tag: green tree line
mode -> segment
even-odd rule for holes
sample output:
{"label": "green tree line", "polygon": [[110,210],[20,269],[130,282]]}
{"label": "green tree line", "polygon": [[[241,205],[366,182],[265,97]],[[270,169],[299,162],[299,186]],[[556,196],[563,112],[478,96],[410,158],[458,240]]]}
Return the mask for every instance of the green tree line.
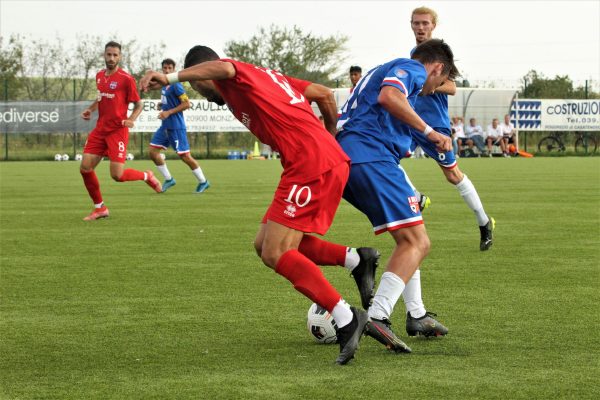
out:
{"label": "green tree line", "polygon": [[[74,44],[67,46],[62,38],[39,39],[16,35],[0,38],[0,100],[23,100],[46,101],[71,100],[93,100],[96,92],[94,77],[96,72],[105,67],[102,54],[106,41],[115,40],[121,43],[123,55],[121,65],[138,80],[148,69],[158,69],[161,60],[168,56],[174,59],[181,67],[183,56],[166,55],[164,43],[153,44],[141,43],[136,39],[121,38],[117,35],[94,35],[84,34],[77,37]],[[224,56],[278,70],[286,74],[332,87],[349,87],[347,72],[347,44],[349,37],[342,35],[320,36],[304,32],[297,25],[290,28],[272,25],[268,27],[260,27],[256,33],[246,40],[233,40],[226,43]],[[584,87],[574,87],[573,81],[566,75],[548,78],[532,69],[522,77],[521,98],[600,98],[600,94]],[[188,90],[189,95],[193,98],[198,96],[194,91]],[[156,97],[157,93],[148,93],[147,97]]]}

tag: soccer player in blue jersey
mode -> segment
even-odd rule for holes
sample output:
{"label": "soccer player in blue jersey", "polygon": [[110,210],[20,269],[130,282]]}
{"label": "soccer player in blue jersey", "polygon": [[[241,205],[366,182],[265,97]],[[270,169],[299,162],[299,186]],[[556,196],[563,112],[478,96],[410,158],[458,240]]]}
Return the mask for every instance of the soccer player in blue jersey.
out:
{"label": "soccer player in blue jersey", "polygon": [[[151,139],[149,153],[151,158],[163,176],[165,180],[162,186],[163,193],[176,184],[175,180],[172,176],[164,160],[161,156],[160,151],[165,150],[170,146],[175,150],[182,161],[189,166],[198,182],[195,192],[200,194],[210,187],[210,183],[205,177],[202,170],[195,159],[191,156],[186,127],[183,115],[183,111],[190,108],[190,102],[181,83],[179,82],[163,87],[161,93],[161,111],[157,117],[162,120],[161,126],[155,133]],[[175,70],[175,62],[168,58],[162,61],[162,70],[164,74],[173,73]]]}
{"label": "soccer player in blue jersey", "polygon": [[344,198],[368,217],[376,235],[388,231],[397,244],[382,276],[369,313],[370,321],[365,332],[395,352],[408,352],[412,351],[391,331],[390,316],[405,287],[429,251],[430,243],[424,225],[417,199],[405,173],[399,164],[409,148],[412,140],[410,127],[415,130],[441,154],[451,150],[452,144],[450,137],[437,132],[423,121],[413,109],[417,96],[431,94],[447,80],[452,79],[458,74],[450,47],[441,40],[432,39],[416,47],[410,59],[396,59],[372,69],[360,81],[342,109],[342,114],[338,122],[338,141],[352,162],[349,179],[344,192]]}
{"label": "soccer player in blue jersey", "polygon": [[[459,168],[453,151],[442,153],[437,151],[428,141],[424,140],[420,132],[412,131],[414,142],[413,146],[418,144],[428,156],[437,161],[447,180],[455,186],[469,208],[474,212],[480,231],[480,251],[489,250],[493,242],[493,231],[495,224],[494,219],[488,216],[485,211],[479,196],[472,182]],[[415,105],[415,110],[423,120],[437,131],[451,137],[450,119],[448,112],[448,95],[456,94],[456,85],[452,80],[448,80],[431,95],[419,97]],[[437,13],[432,9],[425,7],[420,7],[413,10],[411,18],[411,27],[415,36],[417,46],[431,38],[437,23]]]}

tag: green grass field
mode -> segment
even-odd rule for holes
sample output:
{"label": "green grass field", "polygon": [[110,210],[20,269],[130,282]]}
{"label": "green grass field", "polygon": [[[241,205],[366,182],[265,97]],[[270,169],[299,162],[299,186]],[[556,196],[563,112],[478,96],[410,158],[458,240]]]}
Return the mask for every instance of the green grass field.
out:
{"label": "green grass field", "polygon": [[[392,355],[370,338],[364,338],[355,360],[343,368],[333,364],[338,346],[314,344],[304,325],[310,301],[294,291],[288,282],[262,265],[252,248],[253,238],[277,182],[281,167],[274,161],[206,161],[201,163],[213,186],[204,195],[193,195],[194,179],[182,162],[171,160],[169,165],[179,184],[165,194],[155,194],[142,182],[116,183],[109,179],[107,163],[97,167],[104,196],[112,217],[87,224],[80,219],[92,209],[75,162],[31,162],[0,163],[1,292],[0,309],[0,399],[407,399],[598,399],[600,308],[600,158],[538,158],[530,159],[464,159],[459,162],[475,184],[487,210],[497,221],[495,244],[489,252],[478,251],[479,232],[473,215],[431,160],[408,160],[402,163],[416,185],[434,201],[424,214],[433,249],[421,268],[425,303],[451,331],[442,339],[407,338],[404,329],[404,304],[400,300],[393,318],[394,329],[413,349],[412,355]],[[373,236],[368,220],[346,203],[342,204],[327,239],[344,244],[380,248],[384,262],[393,248],[389,235]],[[360,304],[353,280],[343,268],[325,267],[325,274],[351,303]],[[139,169],[151,168],[148,160],[128,164]]]}

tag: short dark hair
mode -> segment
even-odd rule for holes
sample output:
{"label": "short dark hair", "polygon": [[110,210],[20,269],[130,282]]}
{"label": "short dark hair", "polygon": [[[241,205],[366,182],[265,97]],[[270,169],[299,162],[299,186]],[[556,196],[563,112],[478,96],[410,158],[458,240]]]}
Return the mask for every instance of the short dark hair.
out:
{"label": "short dark hair", "polygon": [[121,53],[121,46],[118,42],[114,41],[109,41],[105,46],[105,50],[110,47],[117,48],[118,48]]}
{"label": "short dark hair", "polygon": [[358,72],[358,73],[362,73],[362,68],[359,66],[351,66],[349,70],[349,73]]}
{"label": "short dark hair", "polygon": [[411,58],[421,62],[422,64],[437,62],[443,63],[444,67],[442,73],[448,75],[449,79],[453,80],[460,75],[458,70],[454,63],[454,58],[453,53],[449,45],[440,39],[429,39],[417,46],[413,52]]}
{"label": "short dark hair", "polygon": [[207,46],[197,45],[190,49],[185,57],[184,68],[187,68],[194,65],[209,61],[219,60],[220,58],[216,52]]}
{"label": "short dark hair", "polygon": [[174,60],[169,58],[165,58],[161,63],[161,67],[165,65],[172,65],[174,68],[176,64]]}

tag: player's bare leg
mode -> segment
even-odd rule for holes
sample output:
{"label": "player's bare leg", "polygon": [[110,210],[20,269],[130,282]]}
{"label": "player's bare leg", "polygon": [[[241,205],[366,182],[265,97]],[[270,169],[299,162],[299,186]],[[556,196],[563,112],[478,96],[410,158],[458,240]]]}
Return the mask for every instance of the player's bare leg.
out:
{"label": "player's bare leg", "polygon": [[180,159],[186,164],[187,164],[198,181],[198,184],[195,191],[197,193],[202,193],[210,187],[210,183],[205,177],[202,170],[196,160],[191,156],[190,152],[188,152],[179,154]]}
{"label": "player's bare leg", "polygon": [[84,153],[80,165],[80,172],[89,195],[94,204],[94,210],[89,215],[84,218],[85,222],[108,217],[109,213],[108,209],[104,204],[100,190],[99,182],[95,173],[95,169],[102,159],[102,157],[94,154]]}
{"label": "player's bare leg", "polygon": [[396,230],[390,232],[396,243],[394,250],[388,262],[386,270],[382,276],[369,313],[370,321],[367,327],[367,334],[386,346],[387,348],[396,352],[411,352],[410,348],[395,335],[391,328],[390,317],[396,303],[404,291],[407,284],[429,251],[430,242],[423,224]]}
{"label": "player's bare leg", "polygon": [[338,341],[340,345],[340,354],[336,360],[337,364],[346,364],[354,355],[368,318],[366,312],[351,307],[345,302],[337,291],[326,279],[317,265],[298,251],[298,247],[305,233],[268,220],[260,229],[255,243],[260,240],[260,244],[255,246],[260,252],[260,256],[264,264],[293,283],[295,289],[330,312],[338,325]]}

